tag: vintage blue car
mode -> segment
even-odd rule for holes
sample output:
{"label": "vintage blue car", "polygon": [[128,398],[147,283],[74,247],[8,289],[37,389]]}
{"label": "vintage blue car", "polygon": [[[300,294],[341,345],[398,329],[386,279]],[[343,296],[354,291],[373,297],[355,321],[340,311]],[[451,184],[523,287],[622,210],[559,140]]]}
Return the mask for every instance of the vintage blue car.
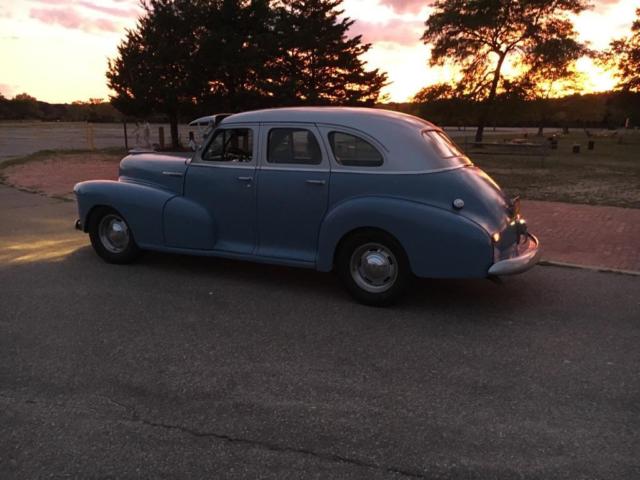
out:
{"label": "vintage blue car", "polygon": [[367,304],[384,305],[396,301],[412,276],[435,278],[478,278],[520,273],[536,264],[540,251],[537,239],[528,233],[517,199],[510,201],[492,179],[470,161],[440,128],[419,118],[383,109],[312,107],[274,109],[216,116],[214,129],[191,159],[155,153],[129,154],[121,161],[118,181],[97,180],[79,183],[74,187],[79,209],[77,228],[89,233],[94,249],[106,262],[129,263],[143,250],[224,257],[337,272],[355,298]]}

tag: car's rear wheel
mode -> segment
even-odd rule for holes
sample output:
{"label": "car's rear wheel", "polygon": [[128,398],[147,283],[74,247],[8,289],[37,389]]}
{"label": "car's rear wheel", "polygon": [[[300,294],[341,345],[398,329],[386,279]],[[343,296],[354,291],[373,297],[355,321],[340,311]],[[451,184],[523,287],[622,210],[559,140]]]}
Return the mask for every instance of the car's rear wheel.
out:
{"label": "car's rear wheel", "polygon": [[132,233],[124,217],[114,210],[109,208],[102,207],[91,213],[89,221],[89,233],[91,242],[94,249],[99,256],[109,263],[124,264],[134,261],[140,254],[140,250],[135,241]]}
{"label": "car's rear wheel", "polygon": [[343,282],[353,297],[362,303],[375,306],[385,306],[396,302],[405,291],[411,274],[407,257],[401,245],[390,235],[384,232],[375,230],[368,230],[358,232],[348,237],[341,246],[337,258],[337,270]]}

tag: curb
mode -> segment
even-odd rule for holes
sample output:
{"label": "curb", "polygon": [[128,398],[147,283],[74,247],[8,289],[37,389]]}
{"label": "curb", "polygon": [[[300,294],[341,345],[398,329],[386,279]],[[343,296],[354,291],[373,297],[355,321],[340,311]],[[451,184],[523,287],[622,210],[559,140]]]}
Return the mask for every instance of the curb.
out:
{"label": "curb", "polygon": [[594,266],[577,264],[556,261],[546,260],[542,260],[538,262],[538,265],[543,266],[558,267],[578,269],[591,271],[603,273],[610,273],[633,276],[640,276],[640,271],[628,270]]}

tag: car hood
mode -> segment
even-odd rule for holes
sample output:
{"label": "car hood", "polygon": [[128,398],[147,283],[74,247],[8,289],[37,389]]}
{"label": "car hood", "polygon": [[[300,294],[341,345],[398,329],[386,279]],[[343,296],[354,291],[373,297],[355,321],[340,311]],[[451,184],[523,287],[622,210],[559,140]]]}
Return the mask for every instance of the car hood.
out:
{"label": "car hood", "polygon": [[186,158],[181,156],[152,153],[127,155],[120,163],[119,177],[120,181],[140,183],[147,185],[172,191],[178,194],[182,193],[184,175],[187,167]]}

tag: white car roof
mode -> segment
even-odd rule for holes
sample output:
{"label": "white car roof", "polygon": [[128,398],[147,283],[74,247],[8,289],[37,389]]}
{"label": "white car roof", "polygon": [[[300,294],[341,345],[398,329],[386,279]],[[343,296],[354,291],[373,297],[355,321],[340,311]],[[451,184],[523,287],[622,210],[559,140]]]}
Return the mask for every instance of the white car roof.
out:
{"label": "white car roof", "polygon": [[444,162],[428,148],[422,133],[426,130],[442,130],[433,124],[420,118],[399,112],[373,108],[341,107],[291,107],[250,111],[231,115],[220,122],[219,127],[230,127],[234,125],[284,123],[314,124],[326,133],[336,130],[341,130],[365,138],[379,148],[386,158],[384,165],[376,170],[390,172],[418,172],[440,168]]}
{"label": "white car roof", "polygon": [[391,123],[409,125],[422,129],[429,128],[437,128],[431,123],[417,117],[399,112],[381,109],[356,107],[291,107],[287,108],[277,108],[251,111],[234,114],[224,119],[222,123],[256,122],[260,123],[279,122],[289,122],[320,123],[340,125],[360,129],[370,124]]}

